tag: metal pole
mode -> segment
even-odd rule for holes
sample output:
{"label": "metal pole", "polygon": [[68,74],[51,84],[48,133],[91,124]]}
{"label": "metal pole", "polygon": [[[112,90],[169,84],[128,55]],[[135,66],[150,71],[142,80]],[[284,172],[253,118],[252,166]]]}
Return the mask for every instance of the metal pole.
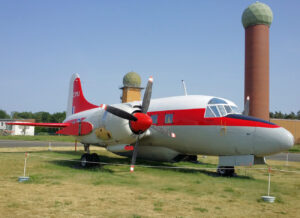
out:
{"label": "metal pole", "polygon": [[270,196],[270,177],[271,179],[270,175],[270,171],[271,171],[269,166],[269,175],[268,188],[268,196]]}
{"label": "metal pole", "polygon": [[26,173],[26,168],[27,156],[27,152],[25,153],[25,157],[24,170],[24,178]]}
{"label": "metal pole", "polygon": [[185,96],[187,96],[187,92],[186,87],[184,80],[182,80],[182,82],[184,90]]}
{"label": "metal pole", "polygon": [[288,166],[288,160],[289,162],[288,157],[289,153],[287,153],[286,160],[286,166]]}
{"label": "metal pole", "polygon": [[75,153],[77,150],[77,140],[75,140]]}

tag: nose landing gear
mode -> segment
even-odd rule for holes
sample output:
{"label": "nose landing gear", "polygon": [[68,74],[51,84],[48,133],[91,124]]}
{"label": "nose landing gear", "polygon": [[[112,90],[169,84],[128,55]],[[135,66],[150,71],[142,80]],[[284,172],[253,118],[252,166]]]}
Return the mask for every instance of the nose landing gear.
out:
{"label": "nose landing gear", "polygon": [[234,166],[219,166],[217,170],[217,172],[220,176],[224,176],[231,177],[235,175],[235,171]]}

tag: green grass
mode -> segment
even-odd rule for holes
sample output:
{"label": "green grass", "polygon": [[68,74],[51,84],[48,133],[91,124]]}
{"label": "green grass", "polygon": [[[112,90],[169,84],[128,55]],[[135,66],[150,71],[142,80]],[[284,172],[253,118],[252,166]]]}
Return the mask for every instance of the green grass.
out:
{"label": "green grass", "polygon": [[[148,168],[136,166],[134,174],[129,172],[129,165],[104,165],[100,167],[85,169],[81,168],[78,161],[83,151],[73,151],[65,149],[66,150],[46,151],[37,150],[30,152],[27,164],[27,175],[31,176],[29,182],[19,183],[16,179],[23,174],[24,151],[9,152],[9,149],[0,152],[0,214],[4,217],[44,216],[49,217],[76,217],[87,216],[96,217],[100,215],[104,217],[195,217],[203,216],[212,217],[221,217],[225,214],[229,217],[245,217],[254,216],[277,217],[282,214],[292,218],[298,215],[300,200],[300,187],[299,182],[300,174],[286,174],[279,172],[272,172],[271,195],[276,196],[276,202],[271,205],[260,200],[260,196],[265,195],[267,191],[268,175],[266,170],[254,170],[255,167],[237,170],[238,176],[230,178],[217,176],[214,170],[207,170],[203,168],[213,168],[217,166],[217,157],[198,158],[203,164],[195,164],[184,162],[174,164],[140,161],[136,163],[143,165],[184,166],[196,168],[198,170],[186,169]],[[101,160],[108,163],[130,164],[130,159],[117,156],[104,150],[97,150]],[[295,162],[285,168],[292,171],[300,171],[300,163]],[[285,167],[285,162],[269,161],[273,167]],[[261,168],[266,166],[256,166]]]}
{"label": "green grass", "polygon": [[300,153],[300,144],[295,144],[290,150],[289,148],[289,152],[294,153]]}
{"label": "green grass", "polygon": [[37,136],[0,136],[0,140],[14,140],[31,141],[51,141],[68,142],[74,142],[75,138],[71,136],[65,136],[51,135],[53,136],[47,135],[41,135]]}

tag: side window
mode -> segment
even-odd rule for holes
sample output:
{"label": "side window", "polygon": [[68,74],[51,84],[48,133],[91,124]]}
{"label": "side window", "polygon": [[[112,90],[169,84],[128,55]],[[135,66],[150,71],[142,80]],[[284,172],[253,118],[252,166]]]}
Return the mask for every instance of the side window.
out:
{"label": "side window", "polygon": [[153,124],[157,124],[158,119],[158,115],[157,114],[155,115],[151,115],[152,122]]}
{"label": "side window", "polygon": [[173,114],[166,114],[165,117],[165,123],[168,124],[173,123]]}

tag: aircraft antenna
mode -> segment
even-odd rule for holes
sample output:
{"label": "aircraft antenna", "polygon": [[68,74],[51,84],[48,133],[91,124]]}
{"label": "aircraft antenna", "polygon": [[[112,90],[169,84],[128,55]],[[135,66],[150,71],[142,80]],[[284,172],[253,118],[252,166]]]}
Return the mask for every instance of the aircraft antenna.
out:
{"label": "aircraft antenna", "polygon": [[187,93],[186,85],[184,80],[182,80],[182,82],[184,90],[185,96],[189,95]]}

